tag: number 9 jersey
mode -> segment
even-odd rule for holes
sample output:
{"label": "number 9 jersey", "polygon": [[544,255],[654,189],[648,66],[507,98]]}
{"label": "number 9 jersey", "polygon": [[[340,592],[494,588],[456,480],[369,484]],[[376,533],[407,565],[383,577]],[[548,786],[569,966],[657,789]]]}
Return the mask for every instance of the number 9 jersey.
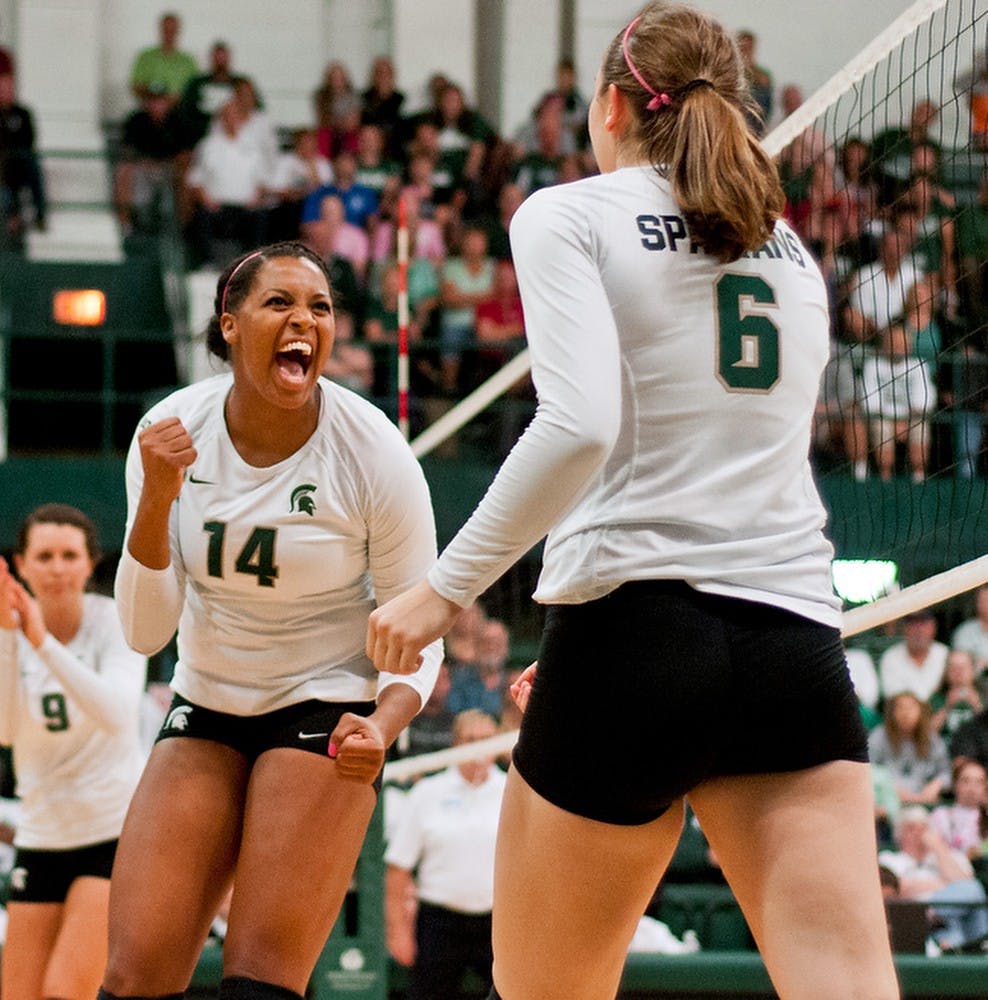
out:
{"label": "number 9 jersey", "polygon": [[[373,700],[380,685],[400,681],[417,689],[424,703],[430,693],[441,657],[441,642],[427,649],[422,670],[407,678],[377,673],[364,653],[368,614],[377,605],[420,581],[435,559],[435,530],[428,489],[420,467],[400,433],[379,409],[350,391],[321,379],[321,413],[316,431],[297,452],[273,466],[258,468],[243,461],[231,442],[222,412],[233,378],[227,373],[179,390],[155,406],[142,422],[142,428],[170,416],[179,417],[198,451],[170,515],[171,568],[183,600],[166,609],[117,589],[119,606],[134,635],[161,634],[163,615],[168,636],[178,626],[178,661],[171,686],[191,703],[237,715],[256,715],[312,698],[330,701]],[[128,517],[133,519],[143,484],[142,456],[135,436],[127,461]]]}

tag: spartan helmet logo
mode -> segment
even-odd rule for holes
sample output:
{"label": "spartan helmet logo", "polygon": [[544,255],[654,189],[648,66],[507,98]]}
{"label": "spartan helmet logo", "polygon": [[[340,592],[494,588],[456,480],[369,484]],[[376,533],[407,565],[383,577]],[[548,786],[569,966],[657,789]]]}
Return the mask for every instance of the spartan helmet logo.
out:
{"label": "spartan helmet logo", "polygon": [[188,717],[192,710],[192,706],[184,705],[186,706],[178,706],[170,711],[162,728],[172,730],[183,731],[187,729],[189,725]]}
{"label": "spartan helmet logo", "polygon": [[312,484],[303,484],[298,486],[292,491],[290,499],[290,512],[302,512],[306,513],[310,516],[314,516],[315,506],[312,495],[315,491],[317,487]]}

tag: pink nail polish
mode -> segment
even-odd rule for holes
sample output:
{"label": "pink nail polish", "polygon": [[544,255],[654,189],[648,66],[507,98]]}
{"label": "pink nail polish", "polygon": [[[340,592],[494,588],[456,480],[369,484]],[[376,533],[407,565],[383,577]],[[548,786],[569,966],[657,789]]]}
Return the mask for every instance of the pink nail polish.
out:
{"label": "pink nail polish", "polygon": [[331,758],[335,758],[337,755],[337,747],[335,743],[330,742],[328,746],[328,756]]}

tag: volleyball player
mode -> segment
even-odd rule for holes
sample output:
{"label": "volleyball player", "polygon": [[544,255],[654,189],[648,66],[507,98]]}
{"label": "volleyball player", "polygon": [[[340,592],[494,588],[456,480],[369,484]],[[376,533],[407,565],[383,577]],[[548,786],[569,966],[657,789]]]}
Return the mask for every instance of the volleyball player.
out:
{"label": "volleyball player", "polygon": [[371,616],[367,647],[380,670],[414,670],[418,651],[548,530],[537,600],[548,605],[539,662],[506,790],[497,851],[493,929],[495,988],[505,1000],[601,1000],[615,996],[633,931],[674,851],[687,795],[749,922],[780,997],[891,997],[898,995],[879,885],[866,741],[839,641],[840,608],[830,582],[831,550],[808,458],[812,417],[828,350],[828,300],[818,267],[780,215],[784,204],[777,173],[744,123],[750,100],[736,46],[720,25],[689,7],[652,3],[613,40],[604,57],[588,119],[600,176],[537,192],[518,209],[511,231],[539,401],[536,415],[479,506],[422,583]]}
{"label": "volleyball player", "polygon": [[220,276],[207,341],[212,352],[229,361],[232,371],[179,390],[151,409],[127,457],[128,527],[116,588],[125,632],[135,647],[148,651],[165,644],[177,625],[179,657],[172,685],[176,692],[125,823],[113,876],[109,956],[102,997],[178,997],[186,990],[217,907],[233,882],[219,994],[225,1000],[299,1000],[345,897],[375,801],[385,750],[426,700],[441,658],[441,644],[430,647],[422,670],[409,678],[378,674],[363,651],[368,615],[377,600],[397,595],[421,577],[435,558],[435,535],[428,491],[421,470],[397,429],[373,404],[319,377],[333,345],[334,320],[327,266],[298,243],[272,245],[238,259]]}
{"label": "volleyball player", "polygon": [[110,877],[117,840],[144,761],[138,733],[139,707],[145,680],[146,660],[127,646],[111,599],[85,591],[100,556],[96,527],[84,513],[66,504],[45,504],[29,514],[18,530],[13,562],[24,587],[0,558],[0,742],[12,748],[22,814],[15,833],[16,854],[8,886],[8,923],[1,961],[4,1000],[91,1000],[98,988],[106,959],[106,936]]}

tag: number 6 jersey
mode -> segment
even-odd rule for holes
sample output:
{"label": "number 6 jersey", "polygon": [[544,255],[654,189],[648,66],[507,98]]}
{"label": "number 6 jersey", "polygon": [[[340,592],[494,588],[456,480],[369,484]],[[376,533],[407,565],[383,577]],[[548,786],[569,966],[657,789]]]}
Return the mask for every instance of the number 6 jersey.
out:
{"label": "number 6 jersey", "polygon": [[650,166],[627,166],[614,172],[538,191],[525,201],[512,221],[511,234],[539,403],[535,417],[471,519],[445,550],[428,579],[440,594],[465,606],[548,531],[537,599],[547,603],[582,603],[602,596],[628,580],[680,578],[700,590],[769,603],[835,626],[840,617],[830,578],[831,547],[824,535],[825,512],[814,485],[808,458],[812,418],[829,345],[828,301],[819,269],[791,229],[781,221],[765,246],[723,265],[693,242],[667,182]]}
{"label": "number 6 jersey", "polygon": [[[406,678],[377,673],[364,652],[368,614],[379,603],[404,591],[420,580],[435,559],[435,529],[427,485],[418,463],[400,434],[381,411],[349,390],[321,380],[322,407],[316,432],[294,455],[270,467],[249,466],[233,448],[222,412],[233,377],[225,373],[175,392],[149,411],[141,427],[171,416],[179,417],[198,451],[171,512],[171,568],[178,583],[176,602],[165,608],[118,580],[118,602],[127,633],[153,645],[167,640],[177,623],[179,659],[171,686],[185,698],[204,707],[240,715],[256,715],[310,698],[336,701],[373,700],[381,683],[406,682],[426,701],[438,670],[442,644],[427,648],[422,670]],[[127,461],[128,517],[133,519],[143,484],[141,453],[135,437]]]}

